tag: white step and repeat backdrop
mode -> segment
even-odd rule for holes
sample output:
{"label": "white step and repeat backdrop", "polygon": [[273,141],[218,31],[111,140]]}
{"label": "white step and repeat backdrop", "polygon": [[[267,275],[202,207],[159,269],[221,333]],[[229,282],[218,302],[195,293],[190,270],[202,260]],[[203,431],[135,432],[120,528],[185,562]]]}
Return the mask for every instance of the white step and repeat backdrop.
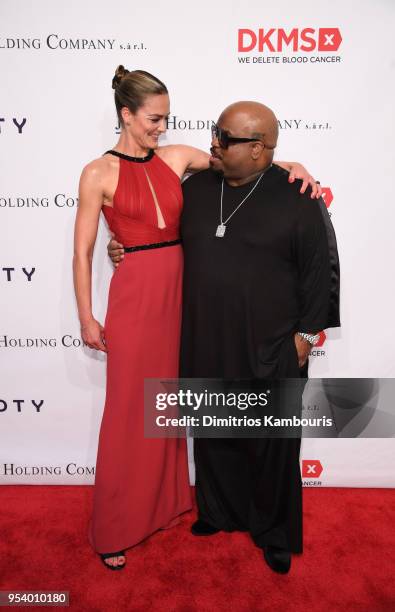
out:
{"label": "white step and repeat backdrop", "polygon": [[[311,373],[314,377],[361,378],[361,401],[368,417],[352,431],[361,437],[348,438],[351,430],[342,423],[337,439],[304,439],[302,457],[305,486],[394,486],[395,445],[393,420],[387,414],[385,432],[372,424],[379,411],[385,413],[392,397],[381,403],[370,379],[395,377],[393,314],[395,310],[395,293],[392,268],[394,238],[393,171],[395,53],[393,39],[395,4],[392,0],[301,0],[296,4],[292,0],[233,2],[140,2],[93,0],[2,0],[0,7],[0,149],[1,171],[0,198],[1,240],[0,383],[0,482],[4,484],[80,484],[93,482],[98,433],[104,399],[105,357],[82,347],[72,285],[72,239],[79,175],[83,166],[116,143],[118,130],[110,81],[117,64],[151,71],[166,83],[171,93],[171,115],[164,143],[185,143],[209,150],[211,123],[226,105],[240,99],[260,100],[275,109],[281,129],[277,159],[300,160],[321,181],[338,238],[342,267],[342,329],[329,331],[313,354]],[[106,255],[107,229],[102,221],[94,258],[93,289],[95,314],[103,321],[111,267]],[[355,416],[355,404],[345,402],[350,421]]]}

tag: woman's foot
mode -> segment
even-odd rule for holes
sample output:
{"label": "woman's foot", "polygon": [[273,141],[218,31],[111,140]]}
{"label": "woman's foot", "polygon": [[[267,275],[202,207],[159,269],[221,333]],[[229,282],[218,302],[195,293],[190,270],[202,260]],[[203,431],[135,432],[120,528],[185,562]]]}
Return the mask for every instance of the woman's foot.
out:
{"label": "woman's foot", "polygon": [[103,563],[107,567],[111,570],[119,570],[123,569],[126,563],[125,551],[118,551],[120,552],[106,553],[99,553],[100,556]]}

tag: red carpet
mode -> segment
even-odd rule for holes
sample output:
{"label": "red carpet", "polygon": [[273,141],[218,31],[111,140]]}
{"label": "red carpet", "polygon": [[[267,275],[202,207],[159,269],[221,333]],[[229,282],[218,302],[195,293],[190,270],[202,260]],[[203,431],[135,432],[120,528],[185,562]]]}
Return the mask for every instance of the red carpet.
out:
{"label": "red carpet", "polygon": [[189,527],[195,517],[191,512],[184,516],[181,525],[156,534],[128,553],[127,568],[119,572],[112,572],[103,567],[88,545],[86,531],[90,509],[92,488],[88,487],[1,486],[0,590],[68,590],[70,594],[70,608],[76,611],[168,611],[187,612],[202,611],[253,612],[268,611],[353,612],[379,612],[395,610],[395,491],[391,489],[304,489],[304,532],[305,550],[302,556],[294,557],[291,572],[285,576],[274,574],[264,563],[260,550],[255,547],[245,533],[220,534],[207,538],[196,538],[189,534]]}

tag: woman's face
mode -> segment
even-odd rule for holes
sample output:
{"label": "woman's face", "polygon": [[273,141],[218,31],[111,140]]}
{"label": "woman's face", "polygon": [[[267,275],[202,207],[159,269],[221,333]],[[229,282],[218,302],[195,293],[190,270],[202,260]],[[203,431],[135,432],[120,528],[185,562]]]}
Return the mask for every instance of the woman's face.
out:
{"label": "woman's face", "polygon": [[167,120],[170,110],[170,103],[168,94],[151,95],[146,98],[144,103],[134,115],[126,108],[122,108],[122,115],[124,122],[125,128],[141,148],[150,149],[155,149],[158,145],[159,136],[165,132],[167,128]]}

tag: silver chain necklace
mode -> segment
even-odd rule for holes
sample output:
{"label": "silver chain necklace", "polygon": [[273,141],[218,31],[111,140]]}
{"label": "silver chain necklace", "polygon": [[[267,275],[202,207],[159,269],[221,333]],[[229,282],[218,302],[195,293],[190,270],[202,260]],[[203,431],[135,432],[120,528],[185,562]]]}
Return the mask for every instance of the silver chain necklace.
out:
{"label": "silver chain necklace", "polygon": [[215,236],[220,238],[224,237],[226,229],[226,224],[242,205],[246,201],[256,188],[266,171],[266,169],[258,178],[253,187],[240,203],[228,217],[224,222],[223,217],[223,199],[224,179],[222,179],[221,191],[220,210],[220,223],[217,228]]}

